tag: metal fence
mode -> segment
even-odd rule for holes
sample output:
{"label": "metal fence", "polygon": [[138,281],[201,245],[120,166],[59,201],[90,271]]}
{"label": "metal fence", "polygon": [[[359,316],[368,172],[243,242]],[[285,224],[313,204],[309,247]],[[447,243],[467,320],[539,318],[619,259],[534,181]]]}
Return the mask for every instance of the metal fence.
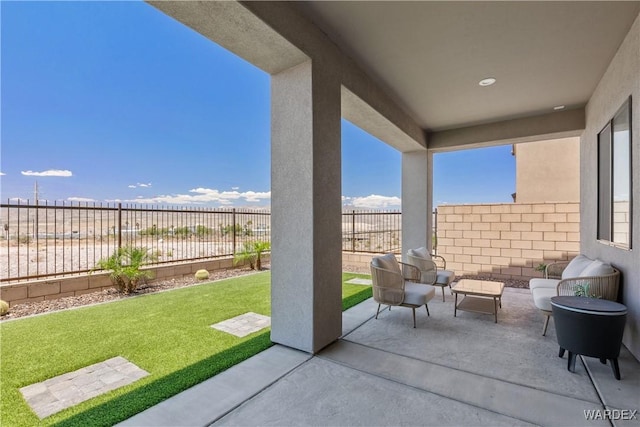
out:
{"label": "metal fence", "polygon": [[242,249],[244,244],[256,241],[270,241],[270,215],[268,211],[228,209],[151,207],[125,204],[77,203],[2,204],[0,217],[4,230],[0,244],[0,281],[23,280],[90,271],[100,259],[110,256],[118,247],[131,246],[148,248],[155,260],[153,264],[200,260],[233,255]]}
{"label": "metal fence", "polygon": [[343,212],[342,219],[343,251],[380,253],[385,252],[401,253],[401,211],[359,211],[353,210],[350,212]]}
{"label": "metal fence", "polygon": [[[0,205],[0,221],[5,229],[0,239],[0,283],[88,272],[102,259],[112,255],[117,248],[131,246],[147,248],[154,256],[156,264],[210,259],[235,255],[247,243],[271,240],[270,213],[265,210],[257,210],[146,206],[131,204],[75,203],[63,202],[43,203],[9,203]],[[362,252],[401,252],[401,212],[357,211],[342,213],[343,251]]]}

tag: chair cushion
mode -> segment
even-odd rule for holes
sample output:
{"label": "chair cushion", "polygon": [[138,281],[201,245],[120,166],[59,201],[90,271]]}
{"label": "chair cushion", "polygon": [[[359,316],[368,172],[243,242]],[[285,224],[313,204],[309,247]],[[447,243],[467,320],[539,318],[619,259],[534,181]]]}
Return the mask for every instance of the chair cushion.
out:
{"label": "chair cushion", "polygon": [[533,278],[529,282],[529,286],[530,290],[532,290],[538,288],[552,288],[555,290],[560,280],[554,279]]}
{"label": "chair cushion", "polygon": [[603,276],[615,273],[614,272],[613,267],[609,264],[605,263],[600,260],[595,260],[585,268],[581,273],[579,277]]}
{"label": "chair cushion", "polygon": [[455,273],[451,271],[447,270],[439,270],[438,269],[437,274],[436,284],[444,286],[450,285],[454,279],[455,277]]}
{"label": "chair cushion", "polygon": [[429,301],[435,296],[435,289],[433,286],[429,285],[415,283],[409,282],[405,282],[405,291],[404,304],[419,306],[426,304]]}
{"label": "chair cushion", "polygon": [[539,309],[547,311],[552,311],[551,301],[550,301],[552,297],[557,296],[557,290],[554,288],[536,288],[532,290],[533,297],[535,306]]}
{"label": "chair cushion", "polygon": [[583,270],[590,265],[594,261],[581,254],[573,259],[562,272],[562,279],[580,277]]}
{"label": "chair cushion", "polygon": [[421,247],[419,248],[415,249],[411,249],[407,252],[411,255],[427,259],[431,259],[431,255],[426,247]]}
{"label": "chair cushion", "polygon": [[372,263],[374,267],[390,270],[395,272],[402,273],[398,262],[394,254],[386,254],[386,255],[372,258]]}

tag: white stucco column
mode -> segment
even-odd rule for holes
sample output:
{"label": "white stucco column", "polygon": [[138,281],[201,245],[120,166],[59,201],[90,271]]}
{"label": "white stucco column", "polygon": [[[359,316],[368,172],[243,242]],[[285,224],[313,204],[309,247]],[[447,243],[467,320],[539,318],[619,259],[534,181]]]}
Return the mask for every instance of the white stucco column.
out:
{"label": "white stucco column", "polygon": [[311,353],[315,353],[338,338],[342,331],[341,288],[341,144],[340,121],[340,89],[339,76],[329,68],[308,61],[272,76],[272,205],[271,298],[272,302],[271,341]]}
{"label": "white stucco column", "polygon": [[402,152],[402,255],[405,260],[407,250],[424,246],[431,248],[431,240],[430,236],[432,225],[432,163],[433,155],[426,150]]}

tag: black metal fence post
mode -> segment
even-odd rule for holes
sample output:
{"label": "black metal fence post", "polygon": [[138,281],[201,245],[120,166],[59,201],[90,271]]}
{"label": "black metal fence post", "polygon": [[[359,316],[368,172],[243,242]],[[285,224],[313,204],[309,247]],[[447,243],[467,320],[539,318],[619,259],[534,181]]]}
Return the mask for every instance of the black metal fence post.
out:
{"label": "black metal fence post", "polygon": [[232,211],[232,255],[236,255],[236,235],[237,231],[236,226],[236,208],[233,208]]}
{"label": "black metal fence post", "polygon": [[117,220],[118,228],[117,249],[120,250],[122,246],[122,205],[119,201],[118,205],[117,216],[118,214]]}
{"label": "black metal fence post", "polygon": [[352,248],[352,252],[355,252],[355,248],[356,244],[355,240],[355,215],[356,211],[354,210],[352,210],[352,230],[351,234]]}

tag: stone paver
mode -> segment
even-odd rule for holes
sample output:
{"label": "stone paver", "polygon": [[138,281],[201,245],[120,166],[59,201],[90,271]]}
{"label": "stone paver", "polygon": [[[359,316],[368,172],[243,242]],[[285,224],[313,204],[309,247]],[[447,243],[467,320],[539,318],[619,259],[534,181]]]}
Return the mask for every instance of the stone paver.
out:
{"label": "stone paver", "polygon": [[122,357],[115,357],[105,361],[37,383],[21,388],[20,390],[24,398],[37,415],[41,419],[102,394],[134,382],[150,374]]}
{"label": "stone paver", "polygon": [[229,319],[210,326],[211,327],[238,337],[243,337],[270,326],[270,317],[251,312],[249,312]]}

